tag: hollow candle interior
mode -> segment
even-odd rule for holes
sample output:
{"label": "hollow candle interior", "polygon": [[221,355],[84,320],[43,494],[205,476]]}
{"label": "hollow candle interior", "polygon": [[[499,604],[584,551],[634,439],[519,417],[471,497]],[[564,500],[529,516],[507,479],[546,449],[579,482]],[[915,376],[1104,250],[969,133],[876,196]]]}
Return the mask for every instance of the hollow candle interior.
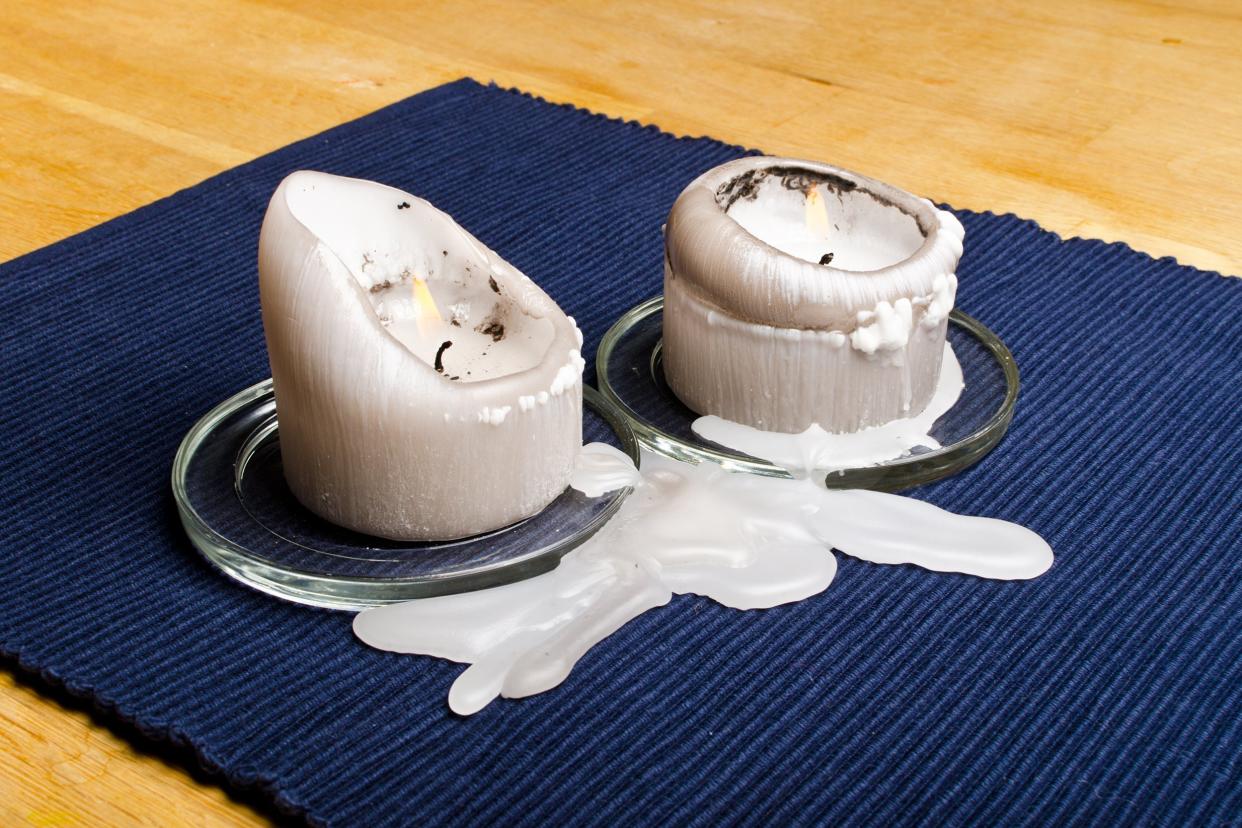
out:
{"label": "hollow candle interior", "polygon": [[896,264],[910,257],[923,244],[924,236],[914,218],[856,189],[844,190],[809,178],[766,176],[755,183],[752,197],[735,199],[726,209],[726,214],[753,236],[782,251],[805,261],[851,271],[876,271]]}
{"label": "hollow candle interior", "polygon": [[461,233],[443,233],[445,222],[429,215],[426,203],[403,195],[393,204],[381,204],[379,210],[369,209],[376,197],[372,187],[346,179],[335,182],[332,200],[321,197],[319,184],[289,191],[289,208],[337,257],[364,290],[377,317],[391,335],[425,363],[453,381],[475,382],[527,370],[539,364],[554,338],[554,327],[549,319],[526,314],[513,299],[502,292],[477,242]]}

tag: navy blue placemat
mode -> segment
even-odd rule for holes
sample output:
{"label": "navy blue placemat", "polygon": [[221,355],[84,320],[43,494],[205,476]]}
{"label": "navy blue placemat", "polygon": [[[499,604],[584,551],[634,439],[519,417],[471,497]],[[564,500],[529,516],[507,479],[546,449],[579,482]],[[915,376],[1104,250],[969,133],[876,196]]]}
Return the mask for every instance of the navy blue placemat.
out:
{"label": "navy blue placemat", "polygon": [[167,480],[174,451],[189,425],[220,399],[268,375],[257,301],[255,251],[262,211],[279,178],[298,167],[376,179],[430,198],[542,285],[582,325],[589,351],[620,312],[661,290],[661,222],[682,185],[743,150],[708,140],[683,139],[461,80],[286,148],[0,268],[0,436],[0,651],[155,735],[188,744],[236,784],[259,784],[316,821],[343,825],[494,821],[517,824],[687,822],[1216,824],[1242,815],[1239,700],[1242,695],[1242,284],[1102,242],[1061,239],[1016,217],[959,212],[968,232],[958,304],[1002,334],[1023,368],[1023,392],[1010,436],[977,468],[917,493],[947,508],[1015,520],[1044,534],[1059,555],[1053,570],[1034,582],[1002,583],[844,559],[829,591],[800,605],[743,614],[691,596],[639,618],[591,652],[558,690],[519,702],[499,701],[469,720],[451,716],[444,695],[461,666],[369,650],[352,639],[349,616],[284,605],[225,581],[197,557],[178,526]]}

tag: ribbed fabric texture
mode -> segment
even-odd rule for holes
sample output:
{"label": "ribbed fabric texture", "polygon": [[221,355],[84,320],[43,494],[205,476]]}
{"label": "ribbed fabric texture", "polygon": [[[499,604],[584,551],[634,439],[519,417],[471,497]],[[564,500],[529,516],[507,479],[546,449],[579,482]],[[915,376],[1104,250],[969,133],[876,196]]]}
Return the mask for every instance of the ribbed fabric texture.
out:
{"label": "ribbed fabric texture", "polygon": [[1019,521],[1046,536],[1058,554],[1053,569],[1035,582],[1005,583],[842,559],[837,581],[820,597],[771,611],[737,612],[691,596],[640,617],[591,652],[558,690],[525,701],[499,701],[469,720],[451,715],[444,696],[460,665],[369,650],[351,637],[349,616],[289,606],[234,585],[202,563],[180,530],[168,486],[170,463],[181,436],[212,404],[268,375],[257,300],[255,250],[265,203],[283,174],[302,167],[376,179],[430,198],[542,285],[582,325],[589,353],[619,313],[661,290],[661,224],[678,191],[697,174],[743,151],[711,140],[683,139],[461,80],[286,148],[0,268],[3,383],[0,387],[0,646],[4,654],[161,737],[187,742],[238,785],[258,783],[314,821],[341,825],[735,823],[910,824],[1217,824],[1242,817],[1242,621],[1242,284],[1098,241],[1063,240],[1017,217],[959,212],[967,228],[958,304],[1004,337],[1023,369],[1023,394],[1008,438],[975,469],[914,493],[949,509]]}

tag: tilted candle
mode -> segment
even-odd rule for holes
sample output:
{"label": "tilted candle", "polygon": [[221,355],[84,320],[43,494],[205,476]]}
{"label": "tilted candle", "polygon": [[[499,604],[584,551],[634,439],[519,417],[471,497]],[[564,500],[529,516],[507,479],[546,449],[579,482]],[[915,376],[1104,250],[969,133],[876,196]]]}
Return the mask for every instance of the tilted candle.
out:
{"label": "tilted candle", "polygon": [[669,386],[693,410],[769,431],[794,432],[816,425],[830,432],[849,432],[919,413],[934,393],[943,357],[947,317],[953,306],[964,231],[955,217],[923,200],[888,185],[822,163],[753,156],[730,162],[701,175],[682,192],[671,210],[666,227],[663,365]]}
{"label": "tilted candle", "polygon": [[302,504],[330,521],[367,534],[406,540],[451,539],[493,530],[535,514],[565,489],[581,444],[581,335],[576,326],[541,289],[428,202],[379,183],[303,171],[287,176],[273,195],[263,224],[259,248],[260,294],[275,393],[285,478]]}

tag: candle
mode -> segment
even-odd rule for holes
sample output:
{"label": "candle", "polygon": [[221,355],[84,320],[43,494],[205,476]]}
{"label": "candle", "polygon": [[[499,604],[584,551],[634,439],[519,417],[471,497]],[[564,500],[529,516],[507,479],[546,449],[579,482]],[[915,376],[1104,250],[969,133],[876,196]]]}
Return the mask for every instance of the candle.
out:
{"label": "candle", "polygon": [[259,248],[260,299],[274,386],[284,475],[297,500],[327,520],[364,533],[401,540],[455,539],[496,529],[534,515],[565,489],[581,446],[581,335],[576,326],[541,289],[427,201],[377,183],[305,171],[289,175],[274,193],[262,226]]}
{"label": "candle", "polygon": [[769,431],[798,432],[816,425],[831,433],[850,432],[919,413],[935,392],[944,353],[945,330],[956,292],[955,268],[962,251],[963,228],[953,215],[892,186],[818,162],[752,156],[725,164],[700,176],[683,191],[672,208],[666,226],[663,362],[668,385],[692,410]]}

